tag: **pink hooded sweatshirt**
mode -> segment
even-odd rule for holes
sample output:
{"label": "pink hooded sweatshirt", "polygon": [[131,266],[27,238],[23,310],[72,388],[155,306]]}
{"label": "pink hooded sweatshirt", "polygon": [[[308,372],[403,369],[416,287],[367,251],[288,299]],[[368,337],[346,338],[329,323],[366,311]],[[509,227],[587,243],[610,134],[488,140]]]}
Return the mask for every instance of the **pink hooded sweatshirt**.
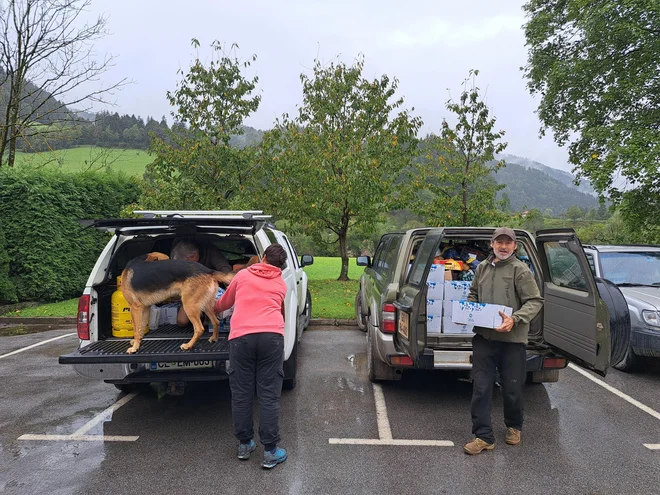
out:
{"label": "pink hooded sweatshirt", "polygon": [[284,335],[284,318],[282,313],[283,303],[287,292],[286,284],[281,276],[281,269],[270,264],[258,263],[238,272],[232,280],[225,293],[216,302],[215,308],[216,314],[235,306],[231,319],[229,340],[244,336],[248,334],[270,332]]}

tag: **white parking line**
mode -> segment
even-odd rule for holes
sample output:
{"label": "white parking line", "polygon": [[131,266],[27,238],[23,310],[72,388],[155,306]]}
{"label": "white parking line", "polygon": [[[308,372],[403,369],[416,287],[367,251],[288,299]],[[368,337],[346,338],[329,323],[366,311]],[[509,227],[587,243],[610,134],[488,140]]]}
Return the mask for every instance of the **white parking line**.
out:
{"label": "white parking line", "polygon": [[454,447],[453,441],[439,440],[421,440],[393,439],[387,412],[386,404],[383,391],[381,385],[372,383],[376,409],[377,422],[379,439],[336,438],[329,438],[329,444],[336,445],[368,445],[391,446],[422,446],[445,447]]}
{"label": "white parking line", "polygon": [[660,450],[660,444],[644,444],[645,447],[651,450]]}
{"label": "white parking line", "polygon": [[100,413],[87,423],[70,435],[48,435],[26,434],[18,438],[18,440],[39,441],[135,441],[140,437],[136,436],[117,436],[95,435],[86,435],[87,432],[103,421],[112,418],[112,413],[127,403],[137,395],[137,392],[128,394],[108,408]]}
{"label": "white parking line", "polygon": [[375,402],[379,436],[380,440],[392,440],[392,435],[386,408],[385,400],[381,385],[372,383]]}
{"label": "white parking line", "polygon": [[77,335],[76,333],[70,333],[64,335],[53,338],[33,344],[24,348],[19,349],[6,354],[0,355],[0,359],[23,352],[36,347],[70,336]]}
{"label": "white parking line", "polygon": [[638,408],[659,420],[660,420],[660,413],[640,402],[592,375],[592,374],[584,370],[573,363],[569,363],[569,367],[594,382]]}

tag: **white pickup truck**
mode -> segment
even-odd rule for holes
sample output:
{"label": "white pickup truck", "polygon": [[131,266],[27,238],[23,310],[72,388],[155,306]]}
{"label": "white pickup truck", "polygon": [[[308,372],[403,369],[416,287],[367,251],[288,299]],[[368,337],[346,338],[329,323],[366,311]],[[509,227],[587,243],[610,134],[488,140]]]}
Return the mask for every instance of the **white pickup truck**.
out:
{"label": "white pickup truck", "polygon": [[284,370],[284,388],[293,388],[296,383],[297,349],[303,331],[309,324],[311,313],[311,300],[303,267],[313,263],[313,256],[306,255],[299,259],[287,237],[270,223],[270,217],[259,211],[140,211],[142,218],[83,221],[85,225],[113,234],[97,261],[89,277],[78,305],[77,326],[79,345],[77,350],[59,357],[60,364],[72,365],[80,375],[112,384],[125,391],[135,383],[204,381],[224,379],[229,356],[226,325],[217,342],[209,343],[207,334],[203,336],[191,351],[182,351],[179,346],[192,337],[192,326],[182,328],[175,324],[168,324],[149,329],[137,354],[127,354],[130,338],[113,337],[111,319],[111,296],[117,289],[117,277],[128,262],[137,256],[154,251],[169,254],[174,241],[181,238],[193,239],[201,244],[211,245],[220,250],[232,265],[245,263],[254,255],[263,255],[264,250],[272,243],[280,243],[287,252],[287,262],[281,273],[288,288],[285,301]]}

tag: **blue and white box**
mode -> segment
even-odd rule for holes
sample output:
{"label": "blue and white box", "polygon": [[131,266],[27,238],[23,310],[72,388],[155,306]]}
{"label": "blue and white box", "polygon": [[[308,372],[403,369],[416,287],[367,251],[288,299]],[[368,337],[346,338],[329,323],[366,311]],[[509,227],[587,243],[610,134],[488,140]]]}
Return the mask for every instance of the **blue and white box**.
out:
{"label": "blue and white box", "polygon": [[444,279],[445,269],[444,265],[438,264],[432,264],[427,279],[427,297],[431,299],[437,299],[442,300],[444,292]]}
{"label": "blue and white box", "polygon": [[488,328],[496,328],[502,325],[503,320],[499,312],[501,311],[506,315],[511,316],[513,311],[511,307],[500,305],[454,300],[452,303],[452,314],[451,318],[454,323],[465,324]]}
{"label": "blue and white box", "polygon": [[473,325],[468,325],[456,323],[453,322],[451,317],[444,316],[442,319],[443,325],[443,334],[469,334],[473,333]]}
{"label": "blue and white box", "polygon": [[443,299],[428,299],[427,297],[426,304],[426,312],[427,316],[442,316],[443,310]]}
{"label": "blue and white box", "polygon": [[452,313],[452,301],[448,300],[443,300],[443,316],[450,317],[451,317]]}
{"label": "blue and white box", "polygon": [[426,326],[427,332],[427,336],[440,335],[442,331],[442,316],[438,315],[432,316],[427,315]]}
{"label": "blue and white box", "polygon": [[454,300],[458,301],[467,299],[470,290],[471,282],[469,281],[446,281],[444,285],[444,300]]}
{"label": "blue and white box", "polygon": [[431,299],[435,299],[442,300],[444,292],[444,281],[427,280],[427,297]]}

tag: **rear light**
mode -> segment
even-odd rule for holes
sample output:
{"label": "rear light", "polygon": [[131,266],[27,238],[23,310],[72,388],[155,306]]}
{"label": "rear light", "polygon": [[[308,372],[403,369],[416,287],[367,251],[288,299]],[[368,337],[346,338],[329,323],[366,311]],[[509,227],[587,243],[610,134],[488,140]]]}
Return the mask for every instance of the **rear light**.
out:
{"label": "rear light", "polygon": [[382,305],[381,322],[381,331],[384,333],[396,333],[396,309],[394,305],[390,303],[387,303]]}
{"label": "rear light", "polygon": [[567,364],[567,360],[564,358],[543,358],[543,369],[561,369],[566,368]]}
{"label": "rear light", "polygon": [[77,328],[78,338],[82,340],[90,340],[89,325],[89,316],[90,296],[86,294],[80,297],[78,305],[77,322]]}
{"label": "rear light", "polygon": [[413,364],[412,358],[408,356],[390,356],[390,361],[393,366],[412,366]]}

